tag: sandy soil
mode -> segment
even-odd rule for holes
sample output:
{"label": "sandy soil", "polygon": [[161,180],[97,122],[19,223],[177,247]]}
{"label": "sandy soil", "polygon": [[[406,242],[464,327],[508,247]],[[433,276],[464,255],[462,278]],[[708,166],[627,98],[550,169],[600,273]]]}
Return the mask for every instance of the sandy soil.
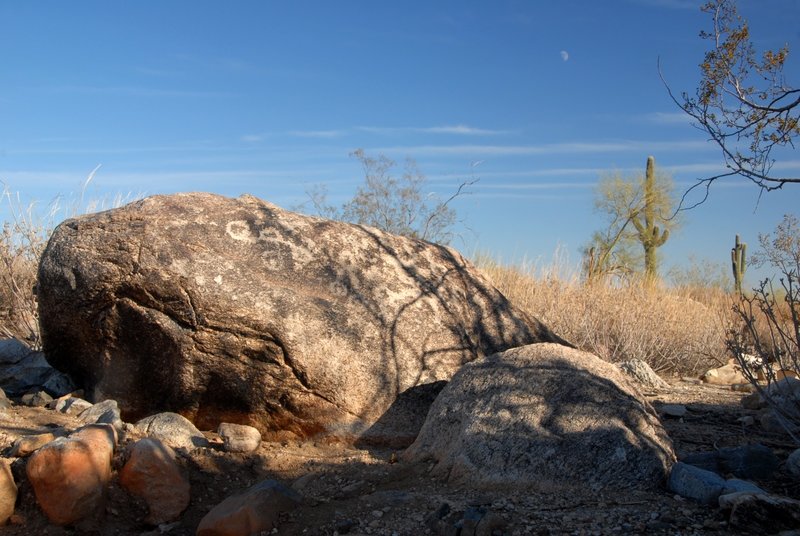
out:
{"label": "sandy soil", "polygon": [[[565,485],[563,489],[541,489],[519,493],[502,490],[480,490],[455,487],[428,476],[430,466],[398,463],[392,450],[361,450],[342,445],[287,441],[280,443],[265,443],[253,454],[239,455],[222,452],[218,436],[208,433],[214,447],[181,453],[180,459],[191,478],[192,502],[180,521],[169,526],[153,527],[142,523],[147,509],[113,483],[103,517],[78,528],[61,528],[49,524],[36,505],[33,491],[24,477],[24,460],[17,460],[12,467],[20,489],[15,524],[0,528],[0,534],[17,535],[44,534],[153,534],[192,535],[203,516],[224,498],[266,478],[274,478],[292,486],[304,495],[306,503],[283,516],[275,534],[304,535],[360,534],[397,535],[440,534],[439,529],[432,529],[432,519],[450,506],[444,522],[451,524],[469,508],[486,508],[506,525],[498,534],[760,534],[764,532],[729,526],[726,516],[719,510],[687,501],[666,492],[608,492],[599,495]],[[786,436],[764,433],[756,427],[744,427],[738,418],[754,413],[738,404],[743,395],[725,388],[677,380],[668,391],[645,393],[656,409],[664,403],[686,404],[689,413],[681,419],[664,417],[664,424],[672,438],[679,458],[688,453],[757,442],[770,446],[783,461],[794,448]],[[21,435],[46,431],[56,427],[77,428],[76,420],[47,409],[16,406],[0,412],[0,452],[6,456],[12,442]],[[800,486],[780,474],[774,479],[757,483],[768,491],[800,499]],[[117,471],[122,466],[124,446],[135,438],[124,438],[114,466]]]}

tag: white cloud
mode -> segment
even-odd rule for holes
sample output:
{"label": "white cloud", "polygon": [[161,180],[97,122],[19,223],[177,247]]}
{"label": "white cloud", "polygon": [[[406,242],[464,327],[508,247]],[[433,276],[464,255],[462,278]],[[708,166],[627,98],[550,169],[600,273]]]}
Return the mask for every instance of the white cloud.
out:
{"label": "white cloud", "polygon": [[240,138],[242,142],[253,143],[263,141],[264,137],[261,135],[244,135]]}
{"label": "white cloud", "polygon": [[311,130],[309,131],[291,131],[287,134],[297,137],[316,138],[326,138],[328,139],[341,137],[347,134],[347,130]]}
{"label": "white cloud", "polygon": [[369,149],[375,152],[388,153],[397,153],[432,156],[437,155],[471,155],[514,156],[564,154],[579,154],[609,152],[628,152],[635,151],[650,152],[690,150],[700,150],[708,148],[709,143],[704,141],[650,142],[627,140],[610,142],[574,142],[534,145],[433,145],[385,147]]}
{"label": "white cloud", "polygon": [[492,135],[507,134],[507,131],[478,128],[462,124],[456,125],[449,125],[429,127],[380,127],[362,126],[356,127],[356,130],[377,134],[392,135],[407,133],[447,134],[462,135]]}
{"label": "white cloud", "polygon": [[646,122],[661,125],[687,125],[691,123],[691,117],[683,112],[653,112],[640,116],[640,119]]}

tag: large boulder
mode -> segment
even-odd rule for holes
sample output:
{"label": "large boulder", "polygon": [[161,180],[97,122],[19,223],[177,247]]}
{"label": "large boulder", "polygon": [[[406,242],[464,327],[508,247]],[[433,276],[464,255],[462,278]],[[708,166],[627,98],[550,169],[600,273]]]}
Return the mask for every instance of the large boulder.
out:
{"label": "large boulder", "polygon": [[652,408],[618,368],[593,355],[557,344],[534,344],[496,354],[467,364],[456,374],[434,402],[417,439],[402,455],[405,460],[413,462],[434,461],[433,474],[469,487],[537,487],[555,489],[579,486],[594,490],[613,488],[656,487],[662,485],[675,459],[671,443]]}
{"label": "large boulder", "polygon": [[381,416],[398,394],[414,386],[449,378],[464,363],[508,348],[541,341],[561,341],[542,324],[512,306],[476,269],[452,249],[359,226],[295,214],[248,195],[235,199],[196,193],[150,197],[117,209],[65,221],[54,232],[40,261],[38,290],[43,344],[50,363],[71,375],[94,401],[116,398],[126,422],[161,411],[179,412],[204,429],[215,429],[220,422],[251,424],[263,432],[288,431],[302,437],[322,433],[355,438]]}

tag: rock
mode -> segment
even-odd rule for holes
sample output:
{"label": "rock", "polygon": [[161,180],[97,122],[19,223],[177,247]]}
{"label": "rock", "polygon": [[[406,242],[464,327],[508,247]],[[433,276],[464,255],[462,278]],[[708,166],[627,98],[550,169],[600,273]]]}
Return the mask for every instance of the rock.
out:
{"label": "rock", "polygon": [[452,249],[366,227],[294,214],[248,195],[235,199],[196,193],[150,197],[120,208],[64,221],[53,233],[42,256],[37,287],[43,343],[51,362],[90,389],[90,399],[113,398],[119,401],[124,418],[134,419],[164,410],[182,413],[203,429],[215,429],[220,422],[250,423],[266,434],[287,431],[302,437],[323,434],[355,439],[381,416],[401,392],[418,385],[448,379],[464,362],[505,349],[539,341],[564,342],[538,321],[512,306],[468,261]]}
{"label": "rock", "polygon": [[742,373],[741,368],[737,365],[733,363],[729,363],[724,366],[709,370],[703,375],[702,380],[707,383],[715,385],[726,385],[746,383],[747,380]]}
{"label": "rock", "polygon": [[740,383],[738,384],[732,384],[730,387],[731,390],[737,392],[752,393],[756,392],[756,388],[750,383]]}
{"label": "rock", "polygon": [[800,501],[784,497],[760,493],[739,492],[720,497],[720,507],[724,510],[730,510],[729,523],[731,527],[745,529],[750,533],[774,534],[785,529],[796,529],[800,524]]}
{"label": "rock", "polygon": [[18,490],[10,466],[10,462],[6,459],[0,457],[0,526],[5,525],[14,513]]}
{"label": "rock", "polygon": [[109,399],[89,406],[78,414],[78,419],[87,424],[109,424],[113,426],[116,431],[121,431],[123,426],[117,401]]}
{"label": "rock", "polygon": [[222,438],[225,451],[230,452],[250,452],[256,450],[259,446],[262,440],[260,432],[255,428],[251,426],[228,423],[221,423],[218,429],[218,433]]}
{"label": "rock", "polygon": [[128,492],[145,500],[150,511],[144,522],[153,525],[175,521],[190,503],[190,485],[177,462],[174,451],[157,439],[146,438],[138,441],[131,447],[130,457],[120,472],[120,483]]}
{"label": "rock", "polygon": [[37,450],[59,437],[63,436],[63,430],[57,435],[52,432],[22,436],[15,441],[9,454],[9,456],[18,457],[25,457],[29,456]]}
{"label": "rock", "polygon": [[745,409],[754,410],[758,410],[762,409],[766,407],[766,402],[758,392],[752,392],[752,393],[743,397],[742,398],[740,403]]}
{"label": "rock", "polygon": [[37,502],[52,523],[59,525],[67,525],[75,523],[98,513],[103,505],[106,487],[111,478],[111,461],[116,441],[116,433],[112,426],[106,424],[83,427],[67,438],[58,438],[39,449],[29,459],[26,468],[26,473],[35,493]]}
{"label": "rock", "polygon": [[632,378],[638,383],[647,388],[652,389],[669,389],[670,385],[654,372],[650,366],[644,361],[637,359],[633,359],[622,362],[617,365],[622,371]]}
{"label": "rock", "polygon": [[0,365],[9,365],[18,363],[31,354],[35,352],[27,345],[15,338],[7,338],[5,339],[0,339]]}
{"label": "rock", "polygon": [[679,404],[663,404],[658,407],[659,412],[664,415],[669,417],[680,418],[685,416],[687,412],[686,406]]}
{"label": "rock", "polygon": [[397,449],[404,449],[411,445],[418,435],[430,408],[434,401],[446,384],[446,381],[438,381],[412,387],[400,393],[384,414],[367,430],[363,433],[355,444],[359,448],[367,448],[375,446],[389,447]]}
{"label": "rock", "polygon": [[45,392],[41,390],[36,390],[38,391],[27,393],[22,396],[20,402],[24,405],[32,407],[44,407],[54,400],[53,398]]}
{"label": "rock", "polygon": [[714,472],[719,474],[721,471],[718,452],[714,451],[712,452],[703,452],[693,453],[684,457],[679,461],[709,471]]}
{"label": "rock", "polygon": [[279,514],[293,509],[302,503],[302,497],[296,492],[274,480],[265,480],[241,494],[229,497],[212,509],[201,521],[196,532],[196,536],[247,536],[276,528]]}
{"label": "rock", "polygon": [[187,419],[179,414],[168,412],[164,412],[144,418],[134,425],[145,435],[159,440],[173,448],[180,448],[191,449],[208,446],[208,442],[204,435]]}
{"label": "rock", "polygon": [[759,422],[762,428],[766,431],[772,433],[779,433],[784,434],[788,431],[793,433],[800,432],[800,421],[790,421],[784,416],[772,409],[765,409],[760,412],[758,416]]}
{"label": "rock", "polygon": [[94,405],[90,403],[91,402],[69,395],[65,395],[65,396],[55,400],[52,408],[56,411],[70,415],[78,415]]}
{"label": "rock", "polygon": [[0,409],[6,409],[13,406],[13,404],[11,400],[9,400],[5,392],[1,389],[0,390]]}
{"label": "rock", "polygon": [[767,493],[765,491],[753,483],[748,481],[737,479],[728,479],[726,482],[719,499],[721,501],[725,495],[744,492],[757,494],[758,493]]}
{"label": "rock", "polygon": [[684,497],[706,504],[716,504],[726,485],[726,480],[717,474],[682,462],[678,462],[673,465],[667,484],[668,489],[672,492]]}
{"label": "rock", "polygon": [[[71,380],[62,373],[54,369],[47,360],[42,352],[34,351],[15,339],[7,339],[0,342],[0,348],[4,346],[5,350],[0,349],[0,375],[0,386],[9,396],[20,397],[32,390],[39,390],[43,389],[51,395],[59,396],[73,389]],[[67,390],[61,392],[62,388]]]}
{"label": "rock", "polygon": [[724,473],[731,473],[738,477],[748,479],[769,479],[778,467],[780,462],[776,455],[768,447],[758,444],[735,447],[725,447],[718,450],[720,470]]}
{"label": "rock", "polygon": [[788,472],[795,480],[800,481],[800,449],[795,449],[788,457],[786,463],[786,468]]}
{"label": "rock", "polygon": [[433,460],[436,465],[431,473],[468,486],[528,487],[567,482],[592,487],[651,488],[661,486],[674,459],[672,446],[654,411],[616,367],[593,355],[557,344],[545,343],[516,348],[468,363],[457,373],[435,401],[416,440],[401,456],[406,460],[414,462]]}

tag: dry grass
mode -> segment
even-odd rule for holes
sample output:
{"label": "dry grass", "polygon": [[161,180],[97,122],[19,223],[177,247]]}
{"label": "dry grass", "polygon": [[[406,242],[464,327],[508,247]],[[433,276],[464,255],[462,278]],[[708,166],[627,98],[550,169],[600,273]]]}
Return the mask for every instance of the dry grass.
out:
{"label": "dry grass", "polygon": [[59,197],[46,207],[41,208],[34,202],[24,203],[19,193],[12,193],[8,187],[3,188],[0,202],[6,215],[0,234],[0,337],[15,338],[25,343],[33,349],[40,349],[41,344],[38,322],[38,308],[35,293],[35,288],[39,259],[58,220],[120,206],[141,196],[129,194],[125,196],[117,195],[112,199],[84,200],[84,195],[99,166],[89,174],[83,184],[79,196],[63,201]]}
{"label": "dry grass", "polygon": [[541,320],[561,336],[580,347],[610,362],[618,362],[636,358],[645,361],[657,372],[694,375],[726,362],[726,333],[733,320],[730,297],[721,290],[709,288],[685,288],[673,289],[637,283],[616,286],[605,284],[584,285],[576,274],[557,265],[541,268],[524,266],[508,267],[479,257],[477,264],[502,292],[515,304]]}

